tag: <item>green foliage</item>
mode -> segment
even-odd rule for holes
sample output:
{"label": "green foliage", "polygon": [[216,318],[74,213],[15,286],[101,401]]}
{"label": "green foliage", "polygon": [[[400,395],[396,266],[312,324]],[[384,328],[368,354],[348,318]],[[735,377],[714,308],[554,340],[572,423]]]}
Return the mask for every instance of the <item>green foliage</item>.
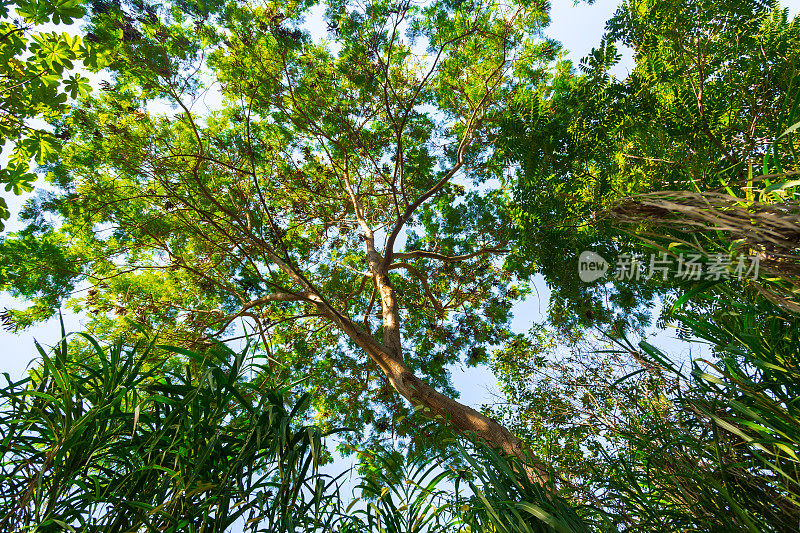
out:
{"label": "green foliage", "polygon": [[588,530],[585,522],[569,505],[552,491],[530,481],[520,460],[502,457],[483,443],[470,441],[454,441],[452,434],[442,430],[437,436],[455,445],[447,454],[433,460],[416,454],[406,454],[381,446],[360,453],[358,497],[348,505],[354,510],[341,523],[341,532],[360,531],[383,531],[389,533],[488,532],[520,533],[541,532],[565,532],[576,533]]}
{"label": "green foliage", "polygon": [[[17,143],[3,181],[17,193],[30,189],[29,160],[43,166],[55,192],[39,195],[23,210],[27,228],[0,241],[0,286],[32,302],[28,309],[5,312],[3,321],[22,328],[53,315],[63,302],[90,315],[90,330],[111,338],[135,323],[145,332],[160,330],[170,346],[103,347],[92,337],[79,349],[62,344],[29,378],[4,389],[2,465],[7,474],[0,500],[5,523],[40,531],[66,527],[222,531],[239,518],[253,530],[409,531],[788,530],[798,526],[797,321],[797,120],[798,25],[772,2],[625,1],[577,75],[567,61],[546,72],[556,46],[533,38],[547,18],[539,3],[436,2],[423,6],[378,0],[364,5],[333,0],[325,4],[330,41],[315,41],[300,28],[312,2],[268,3],[178,0],[168,5],[91,1],[90,49],[67,35],[37,33],[30,41],[10,22],[1,45],[9,79],[27,88],[8,116],[20,123],[35,115],[51,121],[63,146],[41,131],[0,125],[0,134]],[[392,393],[425,380],[453,397],[447,366],[461,362],[477,365],[491,359],[510,404],[495,410],[554,471],[559,493],[530,481],[526,466],[483,446],[438,458],[422,419]],[[754,283],[580,283],[570,258],[589,248],[606,257],[650,247],[670,253],[758,251],[770,266],[769,277]],[[318,474],[323,434],[336,423],[365,431],[373,444],[389,433],[412,453],[376,447],[364,451],[358,498],[348,509],[333,481]],[[649,304],[657,294],[676,309],[661,317],[714,344],[714,358],[694,362],[689,375],[654,346],[627,344],[625,331],[650,324]],[[528,291],[516,278],[542,272],[553,289],[549,325],[515,337],[508,330],[513,302]],[[220,345],[240,319],[252,324],[267,363],[257,366]],[[31,24],[72,22],[80,6],[68,2],[55,7],[25,2],[17,10]],[[81,56],[89,68],[114,74],[100,95],[89,95],[84,77],[63,78]],[[636,69],[626,81],[609,77],[621,43],[635,49]],[[202,115],[196,111],[208,89],[219,86],[222,102]],[[606,351],[587,344],[593,324],[609,328]],[[434,389],[405,395],[443,403]],[[432,63],[417,58],[418,46],[427,46]],[[80,102],[66,114],[67,93]],[[514,249],[503,269],[496,257]],[[153,111],[166,102],[174,113]]]}
{"label": "green foliage", "polygon": [[[202,353],[149,342],[131,345],[120,339],[107,347],[83,333],[83,343],[69,343],[66,336],[50,354],[37,344],[42,360],[29,377],[0,389],[0,470],[0,524],[15,531],[100,530],[227,531],[244,524],[244,531],[373,531],[427,533],[451,531],[585,531],[578,516],[544,488],[531,484],[519,463],[510,463],[480,443],[472,453],[462,446],[438,462],[419,455],[405,455],[382,447],[363,451],[356,499],[348,499],[338,482],[317,469],[327,456],[323,438],[332,433],[306,424],[309,395],[297,394],[291,384],[276,389],[249,378],[255,363],[248,347],[237,353],[220,344]],[[458,485],[466,478],[472,493],[466,497]]]}
{"label": "green foliage", "polygon": [[[672,312],[685,333],[712,346],[714,359],[693,359],[690,377],[654,347],[643,345],[642,349],[655,361],[669,371],[692,385],[696,398],[681,398],[681,402],[704,418],[714,429],[714,452],[723,475],[712,485],[731,505],[735,521],[760,531],[763,519],[775,530],[795,529],[800,521],[800,478],[798,474],[800,427],[796,403],[800,340],[797,336],[799,317],[756,294],[752,295],[724,288],[721,295],[698,295],[693,298],[715,302],[714,312],[707,312],[708,306],[686,305]],[[738,443],[744,451],[737,459],[729,455],[725,441]]]}
{"label": "green foliage", "polygon": [[361,461],[359,466],[360,482],[356,488],[358,496],[348,505],[348,510],[352,509],[347,521],[342,524],[341,531],[384,531],[388,533],[413,533],[457,530],[452,486],[442,486],[450,480],[451,472],[442,468],[438,461],[431,461],[425,456],[405,455],[393,449],[382,447],[360,451]]}
{"label": "green foliage", "polygon": [[[57,305],[58,298],[57,294],[68,294],[73,288],[74,266],[77,258],[65,255],[62,237],[51,231],[38,232],[34,231],[25,231],[14,241],[2,241],[0,244],[7,261],[0,269],[0,282],[13,286],[11,295],[25,295],[29,294],[50,295],[43,298],[35,305],[21,312],[8,311],[9,326],[12,331],[16,331],[46,317],[51,316],[51,305]],[[50,287],[58,287],[58,293],[54,294],[50,291]]]}
{"label": "green foliage", "polygon": [[[516,339],[495,355],[495,368],[510,405],[495,412],[506,418],[539,456],[550,460],[566,479],[571,501],[602,509],[605,518],[622,530],[663,530],[786,531],[796,529],[800,519],[797,466],[798,419],[795,405],[798,361],[797,264],[796,240],[798,204],[791,171],[777,172],[794,161],[791,147],[793,131],[791,127],[765,148],[773,156],[763,162],[758,176],[750,165],[745,182],[729,181],[724,191],[663,191],[630,198],[611,209],[619,231],[627,231],[643,251],[659,251],[676,257],[693,251],[712,258],[715,254],[756,253],[762,261],[759,280],[742,279],[732,276],[683,283],[680,295],[668,295],[660,324],[678,324],[685,340],[708,343],[711,355],[686,361],[670,357],[647,342],[641,342],[638,349],[623,339],[614,340],[606,350],[597,350],[596,343],[579,344],[580,335],[568,336],[542,326]],[[791,122],[795,112],[791,106],[786,111]],[[788,143],[776,150],[778,142]]]}
{"label": "green foliage", "polygon": [[[71,527],[81,531],[157,529],[161,531],[227,531],[233,523],[248,521],[247,531],[305,531],[316,522],[326,502],[322,495],[330,481],[316,471],[323,458],[322,433],[317,427],[301,425],[308,405],[308,396],[297,397],[293,406],[286,402],[292,394],[289,387],[271,388],[245,378],[253,370],[247,349],[237,354],[220,345],[201,354],[152,342],[128,346],[121,339],[106,347],[86,334],[84,346],[69,346],[65,337],[50,355],[39,346],[42,364],[25,379],[2,388],[0,463],[3,473],[0,494],[0,521],[5,529],[20,531],[53,531]],[[164,364],[169,352],[180,354],[186,364]]]}
{"label": "green foliage", "polygon": [[[325,454],[320,430],[299,424],[309,397],[298,396],[292,409],[286,407],[287,388],[277,390],[249,380],[248,352],[234,353],[220,345],[202,354],[152,342],[127,348],[121,340],[106,348],[87,335],[85,345],[58,344],[52,357],[40,348],[43,363],[29,377],[2,389],[2,520],[18,530],[48,530],[69,524],[79,530],[138,525],[178,531],[195,530],[225,531],[242,516],[252,531],[383,531],[406,532],[473,531],[580,531],[615,528],[674,530],[720,528],[726,530],[781,530],[795,524],[799,515],[796,469],[799,429],[792,399],[796,397],[797,324],[774,325],[789,336],[782,348],[770,343],[770,337],[751,333],[760,313],[741,309],[724,328],[686,315],[684,322],[721,349],[722,366],[714,372],[696,365],[693,384],[658,350],[644,343],[637,356],[643,367],[635,374],[580,377],[597,410],[587,412],[597,438],[589,468],[573,464],[559,484],[575,489],[569,496],[588,524],[562,498],[529,481],[522,463],[507,460],[480,443],[470,451],[461,445],[440,460],[378,448],[364,451],[356,500],[348,500],[333,481],[315,471]],[[548,408],[562,420],[551,418],[551,430],[565,431],[570,423],[562,409]],[[183,363],[164,363],[168,352],[181,356]],[[637,385],[631,383],[633,375],[649,377]],[[759,361],[756,373],[745,363]],[[612,398],[625,398],[623,403],[607,403]]]}
{"label": "green foliage", "polygon": [[[772,142],[796,120],[800,39],[798,21],[790,21],[776,2],[683,0],[666,2],[636,1],[623,2],[608,24],[605,39],[580,65],[581,73],[575,73],[568,62],[561,62],[551,76],[519,92],[513,111],[505,120],[500,156],[519,167],[507,201],[507,209],[519,227],[518,245],[511,266],[521,273],[541,272],[553,290],[550,313],[552,323],[565,330],[603,324],[621,333],[620,321],[634,327],[649,324],[648,305],[656,294],[665,294],[674,288],[662,283],[621,282],[586,284],[563,272],[576,272],[577,256],[584,250],[594,250],[611,261],[620,253],[642,252],[641,242],[604,217],[604,211],[626,197],[662,190],[703,191],[733,189],[742,193],[751,166],[758,175],[764,166],[790,172],[797,163],[793,141]],[[634,49],[635,69],[623,80],[609,76],[608,68],[618,61],[620,44]]]}
{"label": "green foliage", "polygon": [[[501,270],[496,256],[505,253],[507,219],[497,210],[499,191],[460,183],[485,183],[502,171],[486,164],[492,148],[487,142],[517,83],[513,66],[540,72],[549,56],[539,55],[533,37],[546,18],[540,4],[523,2],[510,8],[495,1],[439,2],[423,7],[380,0],[364,5],[330,2],[326,12],[330,41],[316,41],[298,28],[312,5],[307,1],[278,6],[243,2],[151,4],[94,2],[88,32],[101,61],[91,66],[113,72],[113,79],[100,94],[84,96],[59,126],[68,135],[57,161],[45,165],[56,192],[32,199],[24,214],[30,230],[4,239],[0,252],[9,256],[24,246],[32,252],[26,264],[10,263],[1,285],[33,303],[31,309],[10,312],[23,327],[56,311],[60,302],[91,316],[90,332],[124,331],[127,319],[162,333],[165,342],[189,347],[234,335],[239,318],[255,328],[260,344],[271,353],[270,378],[277,381],[304,372],[321,424],[340,419],[350,426],[416,438],[418,423],[407,404],[397,401],[381,370],[365,358],[364,342],[390,346],[396,334],[407,369],[449,396],[456,396],[447,367],[462,362],[485,363],[489,348],[507,336],[512,302],[527,289]],[[197,112],[210,88],[221,88],[222,101],[205,112]],[[22,282],[29,266],[44,269],[35,290]],[[71,278],[48,271],[63,258],[71,260]],[[426,45],[438,60],[429,66],[416,55]],[[157,104],[173,105],[175,112],[157,113]],[[69,297],[69,291],[86,283],[88,291]],[[382,284],[391,285],[394,307],[383,300],[389,294]],[[45,241],[60,243],[58,253],[45,246]]]}
{"label": "green foliage", "polygon": [[[34,31],[45,24],[70,25],[85,15],[83,0],[65,0],[54,2],[43,0],[26,0],[19,2],[4,1],[0,5],[0,98],[0,149],[11,148],[7,165],[0,169],[0,184],[17,195],[31,191],[36,177],[29,169],[32,158],[39,165],[55,161],[63,136],[30,124],[31,119],[56,120],[69,110],[68,99],[87,95],[91,88],[86,78],[77,73],[68,74],[88,51],[86,44],[79,37],[53,31]],[[9,216],[6,201],[0,197],[0,227]]]}
{"label": "green foliage", "polygon": [[740,306],[732,309],[727,300],[727,322],[701,314],[680,318],[690,334],[713,343],[715,357],[690,361],[693,373],[686,371],[687,361],[666,354],[644,341],[639,348],[620,340],[599,351],[595,343],[559,349],[560,355],[537,357],[534,351],[543,341],[522,340],[498,357],[497,368],[508,405],[494,412],[529,443],[535,454],[552,464],[562,482],[565,495],[572,506],[596,509],[594,527],[622,531],[684,531],[688,530],[753,531],[792,531],[800,520],[796,462],[798,426],[793,393],[796,363],[773,363],[797,359],[796,318],[782,313],[763,326],[765,308]]}
{"label": "green foliage", "polygon": [[[797,332],[798,317],[767,303],[755,303],[729,292],[727,300],[729,304],[711,319],[694,311],[680,311],[676,316],[685,329],[695,337],[709,343],[715,350],[715,361],[696,360],[691,375],[709,398],[722,398],[729,408],[721,418],[718,412],[707,414],[744,439],[763,462],[770,464],[793,492],[797,492],[796,470],[799,428],[797,408],[795,404],[800,342]],[[730,423],[735,423],[740,429],[731,428]]]}
{"label": "green foliage", "polygon": [[543,533],[548,532],[570,533],[589,532],[588,525],[567,502],[547,488],[532,482],[525,473],[525,465],[517,460],[506,460],[495,451],[485,446],[478,446],[476,455],[472,455],[462,448],[461,453],[471,469],[463,471],[465,480],[473,493],[468,502],[461,507],[463,521],[469,525],[470,531],[495,531],[501,533]]}

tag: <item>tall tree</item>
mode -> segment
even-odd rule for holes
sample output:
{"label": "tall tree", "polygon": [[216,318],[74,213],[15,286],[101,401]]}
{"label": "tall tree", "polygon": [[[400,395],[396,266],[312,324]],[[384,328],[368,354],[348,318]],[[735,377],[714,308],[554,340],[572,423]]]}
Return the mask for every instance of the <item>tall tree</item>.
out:
{"label": "tall tree", "polygon": [[[579,75],[566,65],[519,102],[504,126],[504,155],[520,165],[508,208],[523,232],[514,258],[519,270],[542,271],[555,288],[550,320],[563,331],[541,327],[513,340],[495,354],[494,364],[507,403],[494,410],[543,457],[574,478],[575,499],[607,508],[629,529],[699,530],[792,529],[798,517],[795,465],[797,423],[790,389],[797,366],[797,248],[798,212],[796,137],[786,130],[796,130],[800,28],[776,2],[635,1],[624,2],[608,25],[608,36],[584,61]],[[734,251],[760,253],[764,275],[760,281],[712,278],[665,283],[661,278],[581,283],[573,262],[563,276],[565,259],[592,248],[611,260],[619,252],[729,254]],[[617,335],[616,346],[582,346],[575,341],[581,326],[631,319],[630,313],[659,292],[668,296],[665,316],[688,336],[706,340],[714,351],[703,361],[693,360],[690,378],[684,355],[677,362],[645,342],[638,349]],[[618,60],[615,42],[633,47],[637,66],[625,81],[609,77],[608,68]]]}
{"label": "tall tree", "polygon": [[[496,210],[498,191],[490,185],[503,169],[488,164],[498,123],[521,79],[537,75],[552,56],[554,46],[536,36],[547,19],[542,2],[442,1],[421,7],[407,1],[381,0],[360,4],[335,0],[324,5],[329,40],[314,40],[300,26],[305,17],[318,13],[310,2],[225,3],[181,2],[161,7],[94,2],[91,35],[108,59],[115,81],[97,98],[85,98],[63,125],[71,137],[47,176],[61,190],[31,203],[24,213],[29,227],[3,242],[3,287],[34,301],[29,309],[10,312],[6,319],[21,327],[50,315],[66,296],[76,308],[91,311],[93,331],[113,331],[127,318],[163,332],[172,342],[194,347],[232,334],[235,321],[243,319],[261,340],[275,378],[302,373],[316,398],[319,418],[411,437],[419,433],[418,421],[391,392],[392,387],[413,406],[512,455],[522,455],[521,442],[496,421],[457,401],[446,367],[464,358],[473,365],[485,359],[488,347],[506,337],[512,300],[523,291],[500,267],[508,222]],[[199,109],[217,90],[222,102],[206,113]],[[174,106],[174,115],[151,112],[159,101]],[[537,464],[531,474],[544,480],[544,468]]]}

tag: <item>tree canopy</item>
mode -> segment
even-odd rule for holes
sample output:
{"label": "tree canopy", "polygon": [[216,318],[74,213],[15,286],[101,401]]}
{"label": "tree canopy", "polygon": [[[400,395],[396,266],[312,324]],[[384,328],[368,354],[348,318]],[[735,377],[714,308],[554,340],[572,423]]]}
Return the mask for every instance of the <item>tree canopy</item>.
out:
{"label": "tree canopy", "polygon": [[[218,418],[198,426],[199,436],[221,434],[246,453],[260,409],[282,411],[283,395],[248,410],[246,397],[277,389],[298,407],[281,419],[302,418],[304,434],[346,426],[345,445],[365,441],[376,451],[387,436],[413,452],[453,444],[433,430],[443,425],[482,441],[494,462],[476,509],[458,507],[454,514],[499,529],[498,503],[523,531],[558,529],[589,516],[598,530],[720,530],[793,529],[800,514],[800,422],[797,414],[800,204],[796,139],[800,130],[798,22],[774,1],[622,1],[600,44],[575,68],[541,32],[548,22],[547,2],[475,0],[290,2],[92,0],[81,43],[67,36],[57,67],[39,45],[31,46],[29,90],[8,117],[48,119],[52,132],[15,129],[20,162],[35,155],[50,186],[24,205],[22,230],[0,239],[0,285],[28,306],[3,312],[3,324],[16,331],[50,318],[64,305],[85,316],[92,335],[132,342],[159,336],[170,354],[125,370],[137,386],[115,392],[119,417],[90,427],[127,455],[144,401],[148,420],[160,428],[162,405],[198,399],[187,417],[213,407]],[[102,411],[113,407],[92,387],[121,378],[94,336],[66,350],[5,393],[17,411],[5,425],[18,431],[14,416],[25,417],[44,435],[41,413],[64,412],[65,427],[71,424],[72,391]],[[763,275],[749,279],[722,278],[634,276],[586,283],[577,276],[577,255],[586,249],[612,260],[619,254],[749,255],[760,260]],[[377,504],[364,513],[371,525],[388,508],[397,529],[415,526],[430,507],[394,509],[379,484],[398,486],[396,471],[419,465],[392,452],[361,465],[368,492]],[[456,365],[491,364],[507,402],[478,411],[461,403],[449,371]],[[628,340],[650,326],[659,310],[657,325],[676,324],[684,337],[709,343],[708,357],[682,361],[647,343]],[[513,305],[530,293],[533,274],[542,274],[552,291],[548,320],[526,334],[510,330]],[[70,107],[49,73],[66,71],[79,55],[103,80],[97,93],[77,89]],[[16,504],[17,494],[7,497],[13,517],[47,497],[60,505],[79,482],[53,485]],[[48,453],[63,453],[56,437],[44,436],[49,452],[25,442],[7,449],[53,470]],[[192,444],[174,448],[158,428],[150,437],[186,472],[196,458]],[[203,509],[225,509],[231,493],[267,510],[244,489],[220,484],[229,493],[195,499]],[[621,44],[634,49],[635,68],[625,80],[610,75]],[[219,344],[246,339],[254,345],[252,365]],[[148,455],[145,463],[165,495],[174,489]],[[244,466],[225,451],[213,456],[220,469]],[[150,394],[159,383],[178,386],[171,397]],[[117,498],[119,476],[97,478]],[[151,510],[160,496],[146,493],[142,505]],[[452,465],[454,481],[475,481]],[[40,132],[46,148],[30,148]],[[176,515],[189,508],[177,497]],[[302,450],[302,465],[317,463]]]}
{"label": "tree canopy", "polygon": [[[321,420],[341,419],[345,424],[403,436],[418,435],[408,407],[391,394],[393,387],[416,408],[451,422],[461,431],[475,432],[509,453],[520,453],[519,442],[493,420],[455,401],[447,367],[457,362],[479,363],[507,334],[511,303],[526,288],[502,270],[497,258],[508,246],[507,221],[498,210],[496,181],[503,169],[490,163],[500,118],[520,86],[543,70],[556,48],[537,35],[547,18],[543,3],[435,2],[428,5],[381,1],[364,4],[334,2],[324,5],[330,39],[314,40],[301,26],[313,3],[180,3],[163,7],[94,2],[89,33],[114,77],[101,95],[83,98],[57,127],[70,134],[57,161],[47,165],[47,177],[59,192],[41,195],[24,210],[29,227],[1,244],[6,263],[3,286],[34,302],[28,309],[11,312],[10,319],[22,327],[52,315],[63,301],[92,315],[92,331],[119,331],[126,319],[160,332],[171,342],[194,347],[231,335],[236,321],[243,321],[264,346],[275,378],[303,373]],[[222,101],[202,111],[203,100],[214,94]],[[155,104],[170,104],[176,112],[156,113]]]}
{"label": "tree canopy", "polygon": [[[520,226],[519,245],[513,259],[520,272],[542,272],[553,291],[550,304],[552,322],[571,328],[611,323],[617,332],[651,323],[651,313],[646,307],[656,293],[668,291],[671,285],[662,281],[620,280],[607,284],[586,285],[575,276],[563,275],[565,258],[570,261],[569,270],[576,273],[578,254],[591,248],[610,260],[622,252],[642,251],[635,229],[626,231],[606,212],[625,198],[656,191],[730,191],[743,197],[749,171],[760,174],[793,169],[797,162],[792,137],[774,141],[797,120],[800,44],[797,24],[777,2],[747,1],[623,2],[609,22],[602,42],[580,63],[578,73],[565,61],[528,97],[518,99],[503,128],[503,155],[520,166],[506,209]],[[635,67],[626,79],[613,78],[608,71],[620,59],[619,46],[627,46],[634,51]]]}
{"label": "tree canopy", "polygon": [[[0,100],[0,150],[12,149],[6,163],[0,170],[0,182],[7,192],[12,191],[17,195],[31,191],[36,177],[29,167],[32,159],[39,165],[57,160],[60,139],[64,138],[64,132],[54,133],[32,122],[36,118],[51,121],[62,116],[69,110],[68,99],[87,95],[91,88],[86,77],[74,71],[77,60],[86,59],[88,64],[97,66],[96,58],[78,36],[73,36],[66,32],[39,31],[44,24],[67,26],[85,15],[82,0],[68,0],[55,3],[36,0],[27,0],[18,2],[1,2],[0,8]],[[5,200],[0,197],[0,231],[10,214]]]}

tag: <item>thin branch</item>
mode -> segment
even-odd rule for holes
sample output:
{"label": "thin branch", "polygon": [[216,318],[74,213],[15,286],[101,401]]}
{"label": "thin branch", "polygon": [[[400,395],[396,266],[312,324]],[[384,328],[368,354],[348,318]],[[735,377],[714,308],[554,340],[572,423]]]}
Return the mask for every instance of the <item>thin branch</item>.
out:
{"label": "thin branch", "polygon": [[399,263],[393,263],[389,268],[403,268],[418,279],[426,295],[433,305],[434,307],[439,313],[444,314],[445,310],[439,301],[435,297],[430,290],[429,285],[425,276],[421,274],[418,270],[408,263],[401,262]]}
{"label": "thin branch", "polygon": [[314,302],[313,294],[309,293],[301,293],[301,294],[285,292],[279,293],[271,293],[246,303],[237,313],[226,318],[223,326],[211,336],[219,335],[223,331],[237,318],[246,315],[251,308],[271,302],[292,302],[305,301]]}
{"label": "thin branch", "polygon": [[[420,258],[433,259],[445,262],[454,262],[463,261],[486,254],[508,254],[511,250],[494,248],[485,248],[476,252],[457,256],[448,256],[432,252],[421,250],[416,250],[409,252],[394,253],[394,258],[401,260]],[[396,264],[391,264],[389,269],[396,268]]]}

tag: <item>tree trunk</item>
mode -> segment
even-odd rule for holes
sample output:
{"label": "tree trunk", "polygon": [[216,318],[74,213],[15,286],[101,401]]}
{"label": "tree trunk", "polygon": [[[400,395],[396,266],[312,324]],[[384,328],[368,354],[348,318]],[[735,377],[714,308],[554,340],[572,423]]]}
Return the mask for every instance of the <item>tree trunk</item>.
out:
{"label": "tree trunk", "polygon": [[[393,387],[416,407],[420,406],[428,410],[432,418],[440,419],[444,423],[449,423],[462,435],[474,435],[505,455],[519,458],[526,466],[527,474],[531,480],[542,485],[550,481],[550,475],[544,464],[534,458],[523,442],[497,421],[439,392],[426,382],[412,374],[405,364],[390,360],[388,365],[379,364]],[[377,357],[371,354],[372,359],[378,362]]]}
{"label": "tree trunk", "polygon": [[[543,463],[534,457],[530,449],[499,422],[439,392],[426,382],[414,375],[404,362],[400,354],[395,354],[354,322],[338,313],[331,314],[328,308],[328,316],[336,322],[340,329],[362,348],[380,368],[394,388],[416,408],[421,408],[430,416],[454,427],[460,435],[474,435],[504,455],[519,458],[525,466],[526,473],[531,481],[542,485],[552,480],[549,471]],[[393,298],[391,286],[387,283],[382,293]]]}

